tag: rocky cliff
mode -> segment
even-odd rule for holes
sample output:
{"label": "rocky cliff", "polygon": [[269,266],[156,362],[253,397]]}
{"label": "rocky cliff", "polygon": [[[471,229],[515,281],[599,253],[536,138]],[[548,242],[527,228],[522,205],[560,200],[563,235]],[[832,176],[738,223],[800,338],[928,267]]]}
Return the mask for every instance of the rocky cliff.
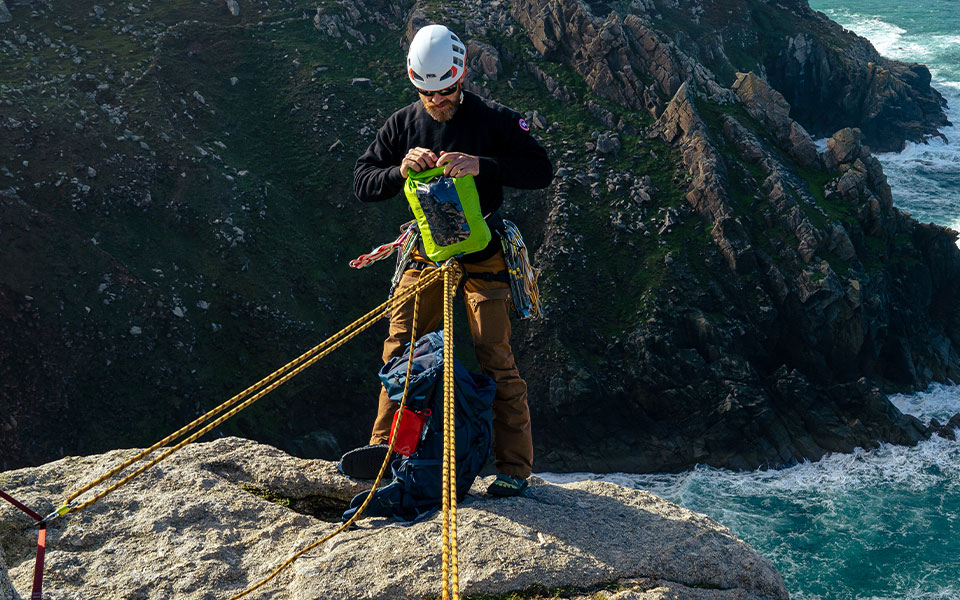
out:
{"label": "rocky cliff", "polygon": [[659,102],[638,80],[646,78],[662,96],[671,97],[683,81],[689,78],[716,94],[716,84],[731,86],[739,72],[753,71],[775,86],[792,108],[790,116],[822,138],[843,127],[859,127],[873,149],[885,151],[902,149],[904,140],[920,141],[939,134],[938,129],[948,123],[943,112],[944,98],[930,86],[931,75],[925,66],[883,59],[868,41],[847,31],[801,0],[773,4],[749,0],[700,0],[680,3],[675,0],[633,0],[627,10],[615,10],[607,3],[562,0],[558,2],[517,1],[513,12],[531,33],[531,41],[544,56],[561,56],[571,63],[597,93],[617,100],[622,105],[636,109]]}
{"label": "rocky cliff", "polygon": [[[145,2],[123,6],[51,2],[10,3],[11,21],[0,26],[0,244],[0,370],[2,465],[8,468],[72,454],[150,443],[304,351],[384,298],[389,267],[350,271],[347,260],[394,236],[407,215],[401,201],[366,207],[352,199],[352,164],[390,112],[416,98],[401,77],[404,47],[418,26],[433,20],[446,22],[469,41],[470,89],[523,111],[557,166],[555,182],[546,192],[508,194],[505,215],[521,225],[539,269],[548,318],[515,326],[516,351],[530,388],[538,469],[662,471],[700,463],[737,468],[778,465],[886,440],[908,444],[930,434],[926,425],[898,413],[883,394],[960,378],[960,264],[955,231],[918,223],[899,210],[872,150],[933,134],[944,115],[923,68],[885,62],[864,42],[799,3],[635,1],[628,5],[597,2],[349,2]],[[224,431],[269,441],[301,456],[332,458],[364,440],[373,414],[381,331],[373,331],[227,424]],[[778,73],[778,56],[813,65],[801,56],[820,56],[807,85],[793,90]],[[819,151],[810,133],[831,135],[826,151]],[[852,95],[860,99],[840,112],[831,107]],[[457,344],[469,348],[469,333],[456,330]]]}
{"label": "rocky cliff", "polygon": [[[332,462],[296,459],[273,448],[234,437],[189,447],[84,512],[51,523],[45,589],[51,598],[225,598],[258,581],[296,550],[334,530],[348,499],[364,489],[335,472]],[[568,599],[653,600],[658,598],[784,600],[789,596],[771,563],[714,521],[645,493],[595,481],[558,485],[537,480],[521,497],[502,501],[483,496],[481,481],[457,508],[460,588],[468,599],[535,589],[538,598],[561,588]],[[394,599],[435,598],[440,588],[440,513],[411,524],[371,518],[301,557],[292,567],[250,597],[322,599]],[[72,457],[39,467],[0,473],[0,487],[38,510],[50,506],[78,486],[114,466],[131,452],[118,451],[98,456]],[[32,581],[35,530],[22,531],[29,521],[0,506],[0,598],[12,600],[25,594]]]}

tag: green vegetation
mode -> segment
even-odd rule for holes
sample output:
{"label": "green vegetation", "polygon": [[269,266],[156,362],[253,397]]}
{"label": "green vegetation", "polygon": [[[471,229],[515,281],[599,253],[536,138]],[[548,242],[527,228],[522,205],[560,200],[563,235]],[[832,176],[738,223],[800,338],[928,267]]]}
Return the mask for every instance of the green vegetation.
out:
{"label": "green vegetation", "polygon": [[[230,17],[221,3],[173,0],[108,6],[101,21],[88,5],[58,5],[58,19],[37,19],[0,30],[20,50],[0,52],[0,85],[6,85],[2,117],[22,123],[0,134],[0,165],[9,170],[24,204],[5,204],[1,224],[6,244],[0,267],[12,295],[33,297],[32,309],[50,338],[64,341],[48,351],[71,369],[69,396],[79,399],[64,420],[85,433],[84,451],[147,444],[238,392],[334,332],[385,297],[393,265],[386,263],[355,272],[346,261],[395,236],[408,211],[402,201],[363,206],[353,198],[352,166],[390,113],[417,98],[403,75],[402,31],[357,25],[363,39],[320,34],[312,22],[319,3],[304,0],[243,6],[240,18]],[[471,75],[495,99],[523,113],[537,111],[548,125],[534,130],[555,162],[569,171],[559,194],[567,214],[550,215],[557,201],[545,193],[527,193],[505,212],[521,226],[533,251],[543,242],[542,224],[554,217],[568,234],[555,242],[561,252],[544,271],[541,288],[546,304],[578,317],[600,345],[649,318],[655,304],[688,274],[702,284],[717,277],[704,258],[716,252],[708,227],[687,208],[687,179],[678,150],[646,135],[652,116],[626,110],[592,92],[570,64],[538,57],[523,30],[491,31],[481,39],[499,49],[503,73],[494,81]],[[220,432],[255,437],[300,454],[330,457],[339,450],[307,435],[342,419],[359,419],[357,405],[372,412],[383,327],[379,326],[223,426]],[[765,175],[760,165],[737,160],[735,149],[714,135],[731,173],[731,203],[744,220],[768,224],[769,211],[756,197]],[[818,206],[797,202],[815,225],[853,219],[852,207],[824,197],[825,173],[800,170]],[[739,106],[702,102],[696,107],[715,135],[730,114],[772,149],[764,129]],[[705,33],[720,20],[765,19],[775,9],[755,0],[737,0],[727,14],[704,13],[699,26]],[[618,152],[600,156],[586,145],[612,128],[587,106],[599,107],[625,123]],[[773,224],[753,242],[778,260],[780,248],[797,246],[796,236]],[[526,67],[531,61],[571,95],[559,100]],[[632,183],[646,175],[651,179],[651,200],[641,205],[629,194]],[[432,0],[424,5],[428,15],[444,21],[457,7]],[[668,33],[677,32],[690,18],[668,10],[662,15]],[[320,1],[321,14],[347,17],[340,3]],[[851,268],[838,257],[823,254],[838,274]],[[667,213],[680,215],[679,223],[659,233]],[[52,437],[70,451],[70,431]],[[336,443],[360,443],[360,430]],[[791,25],[769,22],[773,36]],[[353,86],[353,78],[369,78],[372,87]],[[903,265],[914,259],[906,252],[896,252]],[[463,327],[455,332],[459,342],[468,336]]]}
{"label": "green vegetation", "polygon": [[255,486],[247,484],[243,484],[239,487],[245,491],[251,494],[269,502],[274,503],[287,508],[290,508],[293,499],[278,494],[272,491],[259,488]]}
{"label": "green vegetation", "polygon": [[[696,57],[717,74],[721,83],[728,85],[733,84],[736,72],[762,72],[764,66],[777,57],[783,49],[786,38],[796,36],[798,32],[806,32],[830,47],[842,49],[849,45],[848,41],[812,20],[795,14],[782,6],[758,0],[733,0],[706,4],[698,18],[693,18],[691,6],[681,3],[675,10],[658,5],[656,25],[675,39],[680,39],[680,49]],[[713,43],[722,44],[723,53],[702,51]]]}

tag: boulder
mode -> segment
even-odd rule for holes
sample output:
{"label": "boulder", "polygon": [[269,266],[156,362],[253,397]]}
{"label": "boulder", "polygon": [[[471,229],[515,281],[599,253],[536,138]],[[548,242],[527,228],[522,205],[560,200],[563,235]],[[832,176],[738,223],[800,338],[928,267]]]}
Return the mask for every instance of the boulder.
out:
{"label": "boulder", "polygon": [[827,142],[828,152],[830,153],[830,157],[826,159],[827,164],[835,165],[853,162],[859,157],[861,149],[862,139],[862,134],[860,130],[856,128],[845,128],[836,132]]}
{"label": "boulder", "polygon": [[4,0],[0,0],[0,23],[4,23],[12,21],[13,17],[6,5]]}
{"label": "boulder", "polygon": [[231,15],[235,17],[239,16],[240,8],[237,0],[227,0],[226,3],[229,11]]}
{"label": "boulder", "polygon": [[[84,511],[50,523],[45,586],[52,597],[102,599],[123,597],[208,598],[235,594],[265,576],[292,553],[333,530],[346,500],[366,487],[339,475],[330,461],[297,459],[268,446],[237,438],[223,438],[213,442],[191,445]],[[575,586],[588,594],[619,581],[623,586],[614,598],[788,599],[781,577],[771,563],[716,522],[647,493],[596,480],[555,485],[536,478],[521,498],[492,499],[479,492],[489,482],[479,482],[458,507],[459,582],[465,594],[501,594],[538,585],[548,588]],[[261,591],[298,599],[429,598],[439,594],[441,517],[439,512],[412,524],[374,518],[359,521],[355,527],[303,556]],[[43,514],[64,496],[134,453],[130,450],[117,450],[102,455],[66,458],[53,463],[0,474],[0,487]],[[6,527],[0,528],[5,563],[0,565],[0,598],[15,597],[7,575],[23,596],[32,582],[34,532],[20,529],[29,521],[4,505],[0,512]]]}
{"label": "boulder", "polygon": [[496,81],[502,72],[501,62],[498,50],[492,45],[474,40],[468,42],[467,53],[470,69],[476,74],[481,74],[490,80]]}

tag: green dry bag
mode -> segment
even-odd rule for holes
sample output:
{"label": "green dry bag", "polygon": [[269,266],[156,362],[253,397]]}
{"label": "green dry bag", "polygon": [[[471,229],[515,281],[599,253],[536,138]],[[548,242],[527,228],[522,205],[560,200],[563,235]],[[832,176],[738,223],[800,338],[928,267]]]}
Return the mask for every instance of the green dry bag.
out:
{"label": "green dry bag", "polygon": [[486,247],[492,238],[490,230],[483,217],[475,184],[472,174],[456,178],[443,176],[443,167],[436,167],[420,172],[410,171],[404,187],[405,195],[417,222],[427,257],[434,261],[439,262],[454,256],[480,251]]}

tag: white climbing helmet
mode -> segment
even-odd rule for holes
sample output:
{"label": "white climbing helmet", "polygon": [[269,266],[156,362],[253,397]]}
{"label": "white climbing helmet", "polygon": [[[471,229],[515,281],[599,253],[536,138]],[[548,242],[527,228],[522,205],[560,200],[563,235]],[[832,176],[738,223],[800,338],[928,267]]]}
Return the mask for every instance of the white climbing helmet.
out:
{"label": "white climbing helmet", "polygon": [[448,88],[456,84],[465,73],[466,48],[459,38],[445,26],[435,24],[423,27],[416,34],[410,45],[407,64],[409,77],[414,86],[421,90],[433,92]]}

